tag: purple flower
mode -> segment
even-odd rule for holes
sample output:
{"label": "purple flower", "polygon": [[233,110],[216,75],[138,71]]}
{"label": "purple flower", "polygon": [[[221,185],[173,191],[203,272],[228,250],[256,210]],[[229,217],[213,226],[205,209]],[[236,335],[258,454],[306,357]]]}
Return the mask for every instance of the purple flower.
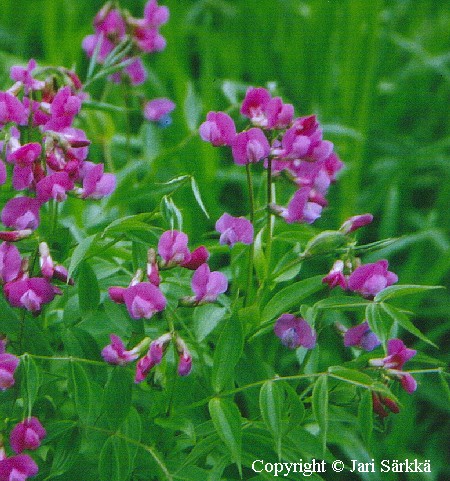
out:
{"label": "purple flower", "polygon": [[299,222],[300,223],[304,222],[310,224],[320,217],[323,206],[318,203],[310,201],[311,188],[307,187],[302,187],[295,192],[286,209],[281,209],[281,216],[289,223]]}
{"label": "purple flower", "polygon": [[32,167],[34,162],[38,159],[41,154],[42,146],[38,143],[30,143],[24,145],[10,153],[7,157],[7,162],[14,163],[13,178],[13,187],[17,190],[22,190],[30,187],[33,181],[33,172]]}
{"label": "purple flower", "polygon": [[191,260],[191,255],[187,246],[188,242],[188,237],[185,233],[174,230],[163,232],[159,240],[158,247],[158,253],[161,257],[163,261],[163,265],[171,267],[177,265],[187,263]]}
{"label": "purple flower", "polygon": [[38,466],[30,456],[21,454],[20,455],[14,456],[0,460],[0,481],[26,481],[27,477],[35,476],[38,472]]}
{"label": "purple flower", "polygon": [[138,353],[131,351],[126,350],[123,342],[120,337],[112,333],[110,336],[111,343],[104,347],[101,353],[102,356],[105,361],[111,364],[120,365],[125,365],[130,362],[138,358]]}
{"label": "purple flower", "polygon": [[373,214],[363,214],[361,215],[357,215],[350,218],[345,221],[340,228],[340,231],[344,233],[344,234],[348,234],[366,225],[370,224],[373,220]]}
{"label": "purple flower", "polygon": [[199,129],[200,137],[205,141],[209,142],[214,146],[231,146],[236,135],[236,128],[233,119],[225,113],[221,112],[216,112],[210,111],[207,115],[206,121],[201,124]]}
{"label": "purple flower", "polygon": [[194,273],[191,284],[193,290],[195,294],[195,300],[197,304],[204,303],[213,302],[217,299],[218,295],[224,293],[228,287],[228,281],[226,277],[223,273],[217,271],[211,272],[209,266],[205,263],[198,268]]}
{"label": "purple flower", "polygon": [[2,185],[6,182],[7,176],[7,174],[6,167],[4,163],[0,158],[0,185]]}
{"label": "purple flower", "polygon": [[205,246],[200,246],[191,252],[189,261],[182,263],[180,266],[191,270],[195,270],[200,266],[208,261],[210,255],[208,251]]}
{"label": "purple flower", "polygon": [[55,295],[55,291],[53,287],[47,279],[35,277],[33,278],[27,278],[5,284],[4,289],[4,293],[11,306],[24,308],[29,311],[38,313],[41,311],[42,305],[51,302]]}
{"label": "purple flower", "polygon": [[123,298],[130,316],[134,319],[139,319],[143,318],[148,319],[152,317],[154,313],[164,310],[166,306],[166,299],[159,289],[153,284],[145,282],[140,282],[138,284],[128,287],[123,294]]}
{"label": "purple flower", "polygon": [[232,154],[235,163],[239,165],[245,165],[249,163],[255,163],[263,159],[269,155],[270,151],[270,145],[263,131],[258,128],[252,128],[247,131],[242,132],[236,135],[232,143]]}
{"label": "purple flower", "polygon": [[103,63],[106,58],[111,52],[114,48],[114,44],[107,38],[97,33],[86,36],[82,41],[82,48],[86,53],[88,57],[92,57],[98,43],[101,42],[97,59],[98,63]]}
{"label": "purple flower", "polygon": [[14,122],[20,125],[25,125],[28,119],[26,110],[24,106],[15,96],[8,92],[0,92],[0,126],[9,122]]}
{"label": "purple flower", "polygon": [[56,172],[45,177],[37,183],[36,187],[37,199],[43,204],[51,199],[54,199],[59,202],[64,201],[67,197],[67,191],[72,190],[74,185],[67,172]]}
{"label": "purple flower", "polygon": [[390,411],[396,414],[400,412],[398,405],[392,399],[382,396],[378,393],[372,391],[373,411],[377,414],[382,418],[388,417],[388,413],[385,408],[386,407]]}
{"label": "purple flower", "polygon": [[144,107],[144,117],[150,121],[159,122],[165,118],[174,110],[176,106],[174,102],[167,98],[156,98],[146,103]]}
{"label": "purple flower", "polygon": [[363,265],[355,269],[348,279],[348,288],[352,291],[358,292],[363,296],[367,298],[371,298],[387,287],[397,282],[398,278],[396,274],[387,270],[388,268],[388,260],[379,260],[378,262]]}
{"label": "purple flower", "polygon": [[32,234],[32,230],[30,229],[23,229],[25,230],[5,231],[0,231],[0,240],[8,242],[15,242],[24,239],[28,237]]}
{"label": "purple flower", "polygon": [[248,220],[242,217],[234,217],[226,213],[224,213],[217,221],[214,228],[221,234],[219,244],[226,244],[232,247],[237,241],[245,244],[252,244],[254,232],[252,223]]}
{"label": "purple flower", "polygon": [[18,357],[8,353],[0,353],[0,390],[3,391],[9,388],[14,385],[15,381],[14,376],[15,371],[20,361]]}
{"label": "purple flower", "polygon": [[11,199],[7,202],[2,211],[1,216],[2,223],[6,226],[19,230],[30,229],[35,230],[38,226],[40,221],[39,214],[40,202],[36,199],[28,197],[18,197]]}
{"label": "purple flower", "polygon": [[12,80],[16,81],[20,81],[24,86],[24,90],[26,95],[32,90],[40,90],[44,88],[45,82],[37,80],[33,78],[32,73],[36,67],[36,62],[34,59],[30,59],[28,64],[26,68],[19,66],[12,66],[10,70],[10,76]]}
{"label": "purple flower", "polygon": [[159,273],[159,267],[156,258],[156,253],[154,249],[150,247],[147,254],[147,267],[146,272],[148,281],[154,285],[159,286],[161,279]]}
{"label": "purple flower", "polygon": [[381,344],[377,337],[370,329],[367,321],[365,321],[358,325],[347,330],[344,335],[344,344],[346,347],[353,346],[357,347],[363,350],[371,351]]}
{"label": "purple flower", "polygon": [[272,129],[282,129],[288,127],[291,123],[293,119],[294,111],[293,105],[289,104],[284,104],[279,96],[271,99],[268,103],[265,108],[265,114],[267,118],[267,128]]}
{"label": "purple flower", "polygon": [[337,260],[333,265],[332,269],[330,271],[322,280],[322,282],[327,284],[331,288],[338,286],[345,290],[347,286],[347,282],[344,273],[343,274],[344,268],[344,262],[341,260]]}
{"label": "purple flower", "polygon": [[40,445],[42,440],[46,435],[46,431],[36,417],[30,417],[19,423],[13,428],[10,434],[10,443],[12,448],[16,454],[20,454],[25,450],[36,450]]}
{"label": "purple flower", "polygon": [[142,52],[149,53],[158,52],[164,50],[166,46],[166,40],[159,32],[156,28],[145,26],[140,26],[140,23],[134,30],[133,35],[133,39],[137,46]]}
{"label": "purple flower", "polygon": [[281,339],[282,344],[291,349],[295,349],[302,346],[308,349],[314,348],[316,341],[316,334],[307,321],[301,318],[297,318],[291,314],[283,314],[278,319],[274,327],[274,331],[277,337]]}
{"label": "purple flower", "polygon": [[267,126],[267,120],[265,110],[271,99],[271,95],[266,89],[250,87],[247,91],[241,107],[240,113],[250,119],[254,125],[257,125],[263,127]]}
{"label": "purple flower", "polygon": [[71,126],[74,118],[79,112],[81,107],[81,99],[76,95],[72,95],[70,87],[66,86],[59,89],[50,106],[51,119],[44,126],[45,130],[60,131]]}
{"label": "purple flower", "polygon": [[124,296],[125,293],[127,288],[123,287],[115,286],[113,286],[108,288],[108,293],[112,301],[116,303],[121,304],[125,303]]}
{"label": "purple flower", "polygon": [[149,348],[147,354],[141,358],[138,362],[136,367],[135,382],[138,383],[143,381],[146,377],[149,371],[156,365],[160,363],[163,357],[166,348],[172,337],[170,333],[166,333],[155,340],[151,343]]}
{"label": "purple flower", "polygon": [[149,0],[146,4],[144,8],[144,21],[147,26],[155,28],[163,24],[167,23],[169,16],[169,9],[165,6],[158,6],[157,0]]}
{"label": "purple flower", "polygon": [[0,246],[0,282],[3,284],[15,280],[18,276],[21,268],[21,264],[22,260],[20,254],[20,253],[16,247],[4,241]]}
{"label": "purple flower", "polygon": [[53,277],[54,269],[54,265],[53,260],[50,253],[49,248],[46,242],[41,242],[39,245],[39,263],[42,275],[46,278],[50,279]]}
{"label": "purple flower", "polygon": [[179,356],[179,360],[178,367],[177,371],[179,376],[185,376],[189,375],[192,369],[192,356],[188,349],[184,340],[179,337],[177,337],[176,341],[176,345]]}
{"label": "purple flower", "polygon": [[117,9],[111,9],[111,4],[107,4],[99,11],[94,19],[94,25],[96,33],[102,33],[106,36],[112,39],[120,41],[125,35],[126,31],[126,27],[125,22],[119,10]]}
{"label": "purple flower", "polygon": [[94,199],[100,199],[110,194],[114,191],[116,184],[115,174],[105,173],[103,164],[96,164],[89,162],[84,162],[80,173],[83,180],[83,187],[80,192],[83,199],[89,198]]}
{"label": "purple flower", "polygon": [[[139,57],[135,57],[131,63],[125,66],[123,70],[128,76],[132,85],[140,85],[145,82],[148,76],[147,70],[146,70],[142,61]],[[120,73],[119,76],[120,79]]]}

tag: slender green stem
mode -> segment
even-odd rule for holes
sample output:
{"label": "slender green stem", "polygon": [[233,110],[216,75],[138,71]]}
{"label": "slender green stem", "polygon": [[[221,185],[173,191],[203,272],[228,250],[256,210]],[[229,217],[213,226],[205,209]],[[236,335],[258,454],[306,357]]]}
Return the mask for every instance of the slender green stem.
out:
{"label": "slender green stem", "polygon": [[272,230],[273,216],[270,210],[270,207],[272,203],[272,159],[269,155],[268,159],[267,172],[267,217],[266,240],[266,253],[267,271],[267,275],[270,271],[271,256],[272,236]]}
{"label": "slender green stem", "polygon": [[[247,274],[246,291],[244,299],[244,307],[247,306],[249,300],[251,295],[253,280],[253,270],[254,248],[254,241],[249,247],[248,255]],[[255,205],[253,185],[253,182],[251,173],[250,164],[246,164],[247,183],[249,195],[250,209],[249,217],[252,224],[254,223]]]}
{"label": "slender green stem", "polygon": [[131,158],[130,154],[131,152],[131,122],[129,109],[131,108],[130,103],[130,86],[128,80],[122,75],[121,81],[123,88],[125,108],[124,115],[125,113],[125,126],[126,132],[125,130],[126,140],[126,160],[128,165]]}
{"label": "slender green stem", "polygon": [[25,353],[21,356],[27,356],[31,358],[52,361],[58,361],[77,362],[89,364],[99,366],[105,367],[112,366],[105,362],[99,361],[70,356],[66,357],[62,356],[52,356],[38,355],[29,353]]}

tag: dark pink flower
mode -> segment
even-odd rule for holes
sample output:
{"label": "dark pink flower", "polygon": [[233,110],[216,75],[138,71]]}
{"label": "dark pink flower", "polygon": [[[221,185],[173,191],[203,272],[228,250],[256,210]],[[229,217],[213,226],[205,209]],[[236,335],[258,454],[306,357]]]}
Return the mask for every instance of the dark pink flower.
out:
{"label": "dark pink flower", "polygon": [[371,331],[367,322],[365,321],[358,325],[347,330],[344,335],[344,344],[346,347],[353,346],[357,347],[363,350],[371,351],[381,344],[376,335]]}
{"label": "dark pink flower", "polygon": [[176,345],[179,356],[179,361],[177,371],[179,376],[185,376],[189,375],[192,369],[192,356],[188,349],[184,340],[179,337],[177,337],[176,341]]}
{"label": "dark pink flower", "polygon": [[36,187],[37,199],[43,204],[51,199],[54,199],[59,202],[64,201],[67,197],[67,191],[72,190],[74,185],[67,172],[56,172],[45,177],[37,183]]}
{"label": "dark pink flower", "polygon": [[281,209],[281,216],[289,223],[299,222],[300,223],[304,222],[310,224],[314,222],[321,215],[322,207],[319,203],[310,201],[311,188],[307,187],[303,187],[298,189],[290,201],[286,209]]}
{"label": "dark pink flower", "polygon": [[0,390],[3,391],[9,388],[14,385],[15,381],[14,376],[15,371],[20,361],[18,357],[8,353],[0,353]]}
{"label": "dark pink flower", "polygon": [[89,162],[83,162],[82,170],[80,173],[83,180],[83,187],[80,192],[82,198],[100,199],[111,194],[114,190],[116,185],[115,174],[105,173],[103,164],[96,164]]}
{"label": "dark pink flower", "polygon": [[16,81],[20,81],[24,86],[25,94],[27,94],[32,90],[40,90],[44,88],[45,82],[37,80],[33,78],[32,73],[36,67],[36,62],[34,59],[30,59],[28,64],[26,68],[19,66],[12,66],[10,70],[10,76],[12,80]]}
{"label": "dark pink flower", "polygon": [[138,362],[136,367],[135,382],[138,383],[143,381],[146,377],[149,371],[156,365],[160,363],[163,357],[166,348],[172,337],[170,333],[166,333],[155,340],[151,343],[149,348],[147,354],[141,358]]}
{"label": "dark pink flower", "polygon": [[81,107],[81,100],[77,95],[73,95],[69,86],[65,86],[60,89],[55,96],[50,106],[51,119],[44,126],[45,130],[60,131],[71,126],[74,118],[79,112]]}
{"label": "dark pink flower", "polygon": [[68,278],[68,272],[66,268],[64,266],[60,265],[55,265],[53,271],[53,278],[70,285],[74,285],[74,281],[73,278]]}
{"label": "dark pink flower", "polygon": [[15,96],[8,92],[0,92],[0,126],[9,122],[14,122],[20,125],[24,125],[28,122],[27,114],[26,110],[23,104]]}
{"label": "dark pink flower", "polygon": [[148,319],[152,317],[154,313],[164,310],[166,306],[166,299],[159,289],[153,284],[145,282],[141,282],[126,289],[123,296],[128,312],[133,319],[139,319],[143,318]]}
{"label": "dark pink flower", "polygon": [[33,181],[33,171],[32,167],[34,162],[39,159],[42,149],[41,145],[38,143],[30,143],[22,146],[7,155],[7,162],[14,163],[13,178],[13,187],[17,190],[22,190],[30,187]]}
{"label": "dark pink flower", "polygon": [[35,476],[38,472],[38,466],[30,456],[21,454],[20,455],[14,456],[0,460],[0,481],[25,481],[29,477]]}
{"label": "dark pink flower", "polygon": [[147,120],[157,122],[161,121],[164,117],[171,113],[175,108],[175,103],[167,98],[156,98],[146,103],[144,107],[144,116]]}
{"label": "dark pink flower", "polygon": [[166,45],[166,41],[164,37],[159,33],[158,29],[151,27],[141,26],[137,26],[134,30],[133,35],[133,39],[139,49],[143,52],[148,53],[159,52],[165,49]]}
{"label": "dark pink flower", "polygon": [[20,230],[30,229],[35,230],[38,226],[40,221],[39,214],[40,203],[37,199],[28,197],[16,197],[8,201],[2,210],[1,217],[2,222],[5,226]]}
{"label": "dark pink flower", "polygon": [[102,356],[105,361],[111,364],[120,365],[125,365],[130,362],[138,358],[138,353],[132,351],[126,350],[123,342],[120,337],[112,333],[110,336],[111,343],[104,347],[101,353]]}
{"label": "dark pink flower", "polygon": [[6,167],[3,161],[0,158],[0,185],[2,185],[6,182],[7,176],[7,172]]}
{"label": "dark pink flower", "polygon": [[0,231],[0,240],[8,242],[15,242],[24,239],[28,237],[34,232],[30,229],[23,229],[25,230],[5,231]]}
{"label": "dark pink flower", "polygon": [[46,242],[41,242],[39,245],[39,263],[41,270],[42,275],[49,280],[53,277],[54,269],[54,265],[53,260],[50,253],[49,248]]}
{"label": "dark pink flower", "polygon": [[263,127],[267,126],[266,108],[271,99],[271,95],[266,89],[250,87],[247,91],[240,110],[240,113],[250,119],[254,125],[257,125]]}
{"label": "dark pink flower", "polygon": [[187,246],[188,242],[188,237],[185,233],[174,230],[163,232],[159,240],[158,247],[158,253],[162,259],[164,266],[169,266],[180,265],[189,262],[191,258],[191,255]]}
{"label": "dark pink flower", "polygon": [[306,320],[298,318],[291,314],[283,314],[278,319],[274,327],[274,331],[277,337],[281,339],[282,344],[291,349],[295,349],[301,346],[311,350],[315,345],[316,341],[316,334]]}
{"label": "dark pink flower", "polygon": [[283,104],[281,97],[276,97],[271,99],[268,103],[265,108],[265,114],[267,118],[267,128],[272,129],[282,129],[288,127],[291,123],[293,119],[294,113],[294,109],[293,105],[289,104]]}
{"label": "dark pink flower", "polygon": [[165,6],[159,6],[157,0],[149,0],[146,4],[144,8],[144,21],[147,26],[156,28],[163,24],[167,23],[169,16],[169,9]]}
{"label": "dark pink flower", "polygon": [[255,163],[267,157],[270,152],[270,145],[263,131],[258,128],[252,128],[247,131],[242,132],[236,135],[232,143],[232,153],[235,164],[244,165],[250,163]]}
{"label": "dark pink flower", "polygon": [[331,288],[338,286],[345,290],[347,286],[346,278],[343,272],[344,270],[344,262],[341,260],[337,260],[333,265],[332,269],[330,271],[322,280],[322,282],[327,284]]}
{"label": "dark pink flower", "polygon": [[159,273],[159,267],[156,258],[156,251],[152,248],[148,250],[147,259],[147,270],[146,274],[149,282],[156,286],[159,286],[161,279]]}
{"label": "dark pink flower", "polygon": [[127,288],[117,286],[113,286],[108,288],[108,293],[112,301],[116,303],[121,304],[125,303],[124,296],[125,292]]}
{"label": "dark pink flower", "polygon": [[205,141],[209,142],[214,146],[231,146],[236,135],[236,128],[233,119],[225,113],[221,112],[214,112],[210,111],[207,115],[206,121],[201,124],[199,129],[200,137]]}
{"label": "dark pink flower", "polygon": [[55,295],[55,291],[53,287],[46,278],[27,278],[5,284],[4,289],[5,296],[10,304],[14,307],[19,307],[27,309],[29,311],[38,313],[42,310],[42,305],[51,302]]}
{"label": "dark pink flower", "polygon": [[99,11],[94,19],[94,25],[96,33],[103,33],[104,35],[112,40],[119,41],[125,36],[126,30],[126,25],[124,20],[119,10],[117,9],[111,9],[106,3],[107,8],[103,8]]}
{"label": "dark pink flower", "polygon": [[352,291],[358,292],[365,297],[371,298],[387,287],[397,282],[398,278],[395,273],[388,271],[388,260],[379,260],[377,262],[360,266],[355,269],[348,279],[348,289]]}
{"label": "dark pink flower", "polygon": [[242,217],[234,217],[226,213],[224,213],[217,221],[214,228],[221,234],[220,239],[220,244],[226,244],[232,247],[237,241],[245,244],[252,244],[254,232],[252,223],[248,220]]}
{"label": "dark pink flower", "polygon": [[210,255],[208,251],[205,246],[200,246],[193,251],[192,250],[189,261],[182,263],[180,266],[191,270],[195,270],[203,264],[208,261]]}
{"label": "dark pink flower", "polygon": [[10,443],[12,448],[16,454],[20,454],[25,450],[36,450],[41,444],[42,439],[46,436],[46,431],[36,417],[30,417],[17,424],[12,430],[10,434]]}
{"label": "dark pink flower", "polygon": [[211,272],[209,266],[205,263],[198,268],[194,273],[191,284],[193,290],[195,294],[195,300],[198,304],[203,303],[213,302],[217,299],[218,295],[224,293],[228,287],[228,281],[225,275],[217,271]]}
{"label": "dark pink flower", "polygon": [[344,233],[344,234],[348,234],[366,225],[370,224],[373,220],[373,214],[363,214],[361,215],[357,215],[350,218],[345,221],[340,228],[340,231]]}
{"label": "dark pink flower", "polygon": [[148,76],[147,72],[142,61],[139,57],[135,57],[131,63],[125,66],[123,70],[125,74],[127,74],[129,78],[132,85],[140,85],[145,82]]}
{"label": "dark pink flower", "polygon": [[16,247],[4,241],[0,246],[0,282],[3,284],[15,280],[18,276],[21,268],[21,264],[22,260],[20,254],[20,253]]}
{"label": "dark pink flower", "polygon": [[373,411],[382,418],[387,417],[389,413],[386,411],[385,406],[390,411],[395,414],[400,412],[399,408],[396,402],[389,398],[383,396],[376,392],[372,391]]}
{"label": "dark pink flower", "polygon": [[101,42],[98,53],[97,58],[97,63],[103,63],[108,55],[111,53],[114,48],[114,44],[107,38],[97,33],[86,36],[82,41],[82,48],[86,53],[88,57],[92,57],[97,46],[99,42]]}

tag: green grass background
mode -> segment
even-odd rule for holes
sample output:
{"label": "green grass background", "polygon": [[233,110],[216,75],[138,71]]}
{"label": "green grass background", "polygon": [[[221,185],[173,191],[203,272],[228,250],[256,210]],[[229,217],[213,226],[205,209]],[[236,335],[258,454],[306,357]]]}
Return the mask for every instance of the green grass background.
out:
{"label": "green grass background", "polygon": [[[375,255],[388,258],[402,283],[449,284],[450,258],[449,221],[450,192],[449,127],[450,73],[450,11],[446,1],[432,0],[166,0],[172,14],[168,25],[162,28],[169,44],[164,52],[145,58],[151,75],[144,86],[137,89],[143,99],[165,95],[177,102],[173,125],[164,130],[143,123],[138,113],[131,118],[132,138],[131,162],[139,166],[134,197],[119,190],[109,205],[116,204],[115,216],[152,209],[159,201],[152,192],[152,183],[187,173],[195,175],[212,219],[206,221],[187,190],[177,194],[176,201],[185,215],[185,229],[197,240],[213,228],[213,221],[224,211],[244,215],[248,208],[243,172],[235,168],[226,153],[202,142],[192,132],[192,124],[198,124],[208,111],[228,108],[230,103],[221,89],[225,80],[260,86],[276,81],[278,93],[295,105],[298,116],[315,112],[347,167],[329,195],[330,205],[319,224],[334,229],[348,216],[371,211],[377,220],[365,231],[366,241],[398,236],[401,240]],[[2,0],[0,8],[0,88],[9,86],[8,66],[35,58],[41,65],[75,66],[83,80],[88,64],[80,45],[83,37],[92,32],[91,20],[103,3],[97,0]],[[414,454],[432,460],[438,468],[427,479],[444,479],[446,438],[448,428],[448,403],[438,380],[432,377],[419,379],[422,385],[414,396],[403,396],[404,408],[390,426],[382,450],[400,459]],[[441,290],[411,301],[404,306],[418,313],[413,322],[441,347],[440,352],[405,335],[408,344],[445,363],[448,359],[449,290]],[[120,172],[126,160],[125,119],[121,114],[86,112],[83,121],[92,141],[91,156],[100,160],[106,156],[110,167]],[[117,86],[109,86],[109,101],[123,105],[124,92]],[[137,17],[141,14],[144,1],[122,1]],[[102,84],[90,91],[98,100]]]}

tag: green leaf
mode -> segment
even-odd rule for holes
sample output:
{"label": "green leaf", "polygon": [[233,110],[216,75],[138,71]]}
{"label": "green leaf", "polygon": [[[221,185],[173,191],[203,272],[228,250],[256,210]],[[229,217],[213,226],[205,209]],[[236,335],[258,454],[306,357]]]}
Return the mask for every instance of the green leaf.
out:
{"label": "green leaf", "polygon": [[99,465],[98,471],[100,481],[127,481],[130,469],[130,462],[128,449],[125,441],[114,436],[112,436],[107,439],[100,452]]}
{"label": "green leaf", "polygon": [[21,394],[24,399],[24,407],[28,407],[27,415],[31,415],[32,408],[37,398],[39,389],[42,382],[42,374],[41,370],[36,363],[33,358],[27,355],[24,355],[21,360],[21,364],[23,376],[21,386]]}
{"label": "green leaf", "polygon": [[407,295],[411,295],[417,293],[421,293],[425,292],[429,290],[442,289],[444,286],[437,286],[415,285],[397,285],[393,286],[390,286],[384,289],[377,294],[374,299],[376,302],[380,301],[384,301],[388,299],[401,297]]}
{"label": "green leaf", "polygon": [[292,284],[282,289],[271,298],[264,308],[262,314],[262,322],[267,322],[284,312],[289,311],[294,306],[298,304],[306,298],[323,288],[322,279],[323,276],[315,276]]}
{"label": "green leaf", "polygon": [[2,294],[0,297],[0,320],[1,332],[9,338],[15,338],[19,332],[20,328],[20,323],[19,318],[14,310],[10,306]]}
{"label": "green leaf", "polygon": [[120,426],[129,413],[131,405],[132,389],[132,380],[128,371],[119,366],[113,369],[109,379],[105,386],[102,411],[105,415],[109,427],[114,430],[120,427]]}
{"label": "green leaf", "polygon": [[79,450],[81,443],[81,433],[77,427],[69,432],[59,437],[58,438],[58,442],[54,444],[55,449],[50,474],[53,477],[59,476],[68,471],[73,466],[79,455]]}
{"label": "green leaf", "polygon": [[316,381],[313,389],[312,398],[312,406],[314,415],[320,429],[320,435],[322,442],[323,451],[325,454],[328,428],[328,376],[321,376]]}
{"label": "green leaf", "polygon": [[194,177],[191,177],[191,188],[197,203],[207,218],[209,219],[210,217],[203,202],[198,185]]}
{"label": "green leaf", "polygon": [[369,390],[365,390],[362,394],[360,402],[358,408],[358,420],[360,428],[361,435],[367,447],[370,445],[373,429],[373,415],[372,396],[372,392]]}
{"label": "green leaf", "polygon": [[219,392],[223,390],[233,378],[234,374],[234,369],[242,353],[243,347],[243,336],[242,327],[239,320],[235,317],[227,320],[221,333],[214,353],[212,373],[212,379],[211,377],[212,386],[215,392]]}
{"label": "green leaf", "polygon": [[89,249],[92,245],[97,236],[94,234],[82,240],[74,250],[71,259],[68,270],[68,279],[72,276],[74,271],[79,264],[85,257]]}
{"label": "green leaf", "polygon": [[298,427],[302,422],[304,418],[305,414],[305,409],[304,405],[299,396],[293,387],[286,382],[279,382],[283,387],[287,396],[286,401],[287,405],[283,417],[283,433],[287,433],[292,429]]}
{"label": "green leaf", "polygon": [[219,398],[214,398],[209,401],[209,412],[217,433],[229,450],[233,460],[237,464],[240,474],[241,472],[241,459],[242,439],[241,416],[238,408],[233,402],[227,399]]}
{"label": "green leaf", "polygon": [[97,310],[100,300],[100,291],[96,275],[90,264],[85,261],[82,261],[79,266],[77,284],[78,288],[79,308],[83,316],[89,315],[88,314]]}
{"label": "green leaf", "polygon": [[129,452],[130,466],[130,471],[133,471],[134,463],[139,447],[137,443],[140,442],[142,431],[142,423],[140,415],[134,407],[131,407],[127,416],[120,429],[120,432],[127,438],[136,441],[136,443],[127,443],[127,447]]}
{"label": "green leaf", "polygon": [[259,404],[263,420],[273,437],[275,442],[276,450],[279,460],[281,459],[282,431],[282,416],[284,396],[283,389],[276,382],[269,380],[264,383],[261,388],[259,398]]}
{"label": "green leaf", "polygon": [[144,213],[120,218],[114,221],[105,228],[102,233],[101,237],[120,235],[124,234],[125,235],[131,231],[141,233],[150,233],[157,237],[159,236],[160,230],[148,224],[154,219],[154,214],[150,213]]}
{"label": "green leaf", "polygon": [[332,366],[328,368],[328,371],[332,377],[345,381],[355,385],[365,387],[367,388],[372,386],[374,381],[370,376],[366,374],[356,370],[340,366]]}
{"label": "green leaf", "polygon": [[217,326],[227,315],[227,309],[213,304],[206,304],[197,307],[194,309],[193,318],[193,326],[196,337],[199,342],[203,341]]}
{"label": "green leaf", "polygon": [[262,281],[267,277],[267,271],[268,267],[266,258],[264,253],[263,244],[263,239],[264,229],[261,229],[255,237],[254,244],[254,252],[253,263],[258,279]]}
{"label": "green leaf", "polygon": [[397,308],[388,304],[382,303],[380,305],[389,316],[402,327],[406,330],[425,342],[437,348],[436,344],[435,344],[430,340],[410,321],[406,315]]}
{"label": "green leaf", "polygon": [[185,115],[186,123],[190,131],[197,133],[197,131],[202,111],[202,106],[200,98],[198,97],[196,93],[192,82],[188,82],[187,87],[187,92],[184,104],[184,111]]}
{"label": "green leaf", "polygon": [[161,214],[164,220],[171,230],[176,228],[180,231],[182,231],[183,220],[181,212],[170,197],[164,195],[161,200],[160,207]]}
{"label": "green leaf", "polygon": [[361,297],[351,296],[337,296],[324,299],[316,303],[314,307],[320,309],[328,309],[343,310],[343,311],[365,307],[372,302],[362,299]]}
{"label": "green leaf", "polygon": [[81,420],[86,421],[89,419],[90,408],[92,395],[88,377],[83,366],[74,361],[68,363],[69,379],[69,389],[72,395],[77,413]]}
{"label": "green leaf", "polygon": [[390,336],[390,332],[392,328],[393,323],[391,318],[387,315],[384,309],[378,304],[372,302],[367,306],[366,311],[366,317],[370,328],[376,335],[381,342],[385,343]]}

